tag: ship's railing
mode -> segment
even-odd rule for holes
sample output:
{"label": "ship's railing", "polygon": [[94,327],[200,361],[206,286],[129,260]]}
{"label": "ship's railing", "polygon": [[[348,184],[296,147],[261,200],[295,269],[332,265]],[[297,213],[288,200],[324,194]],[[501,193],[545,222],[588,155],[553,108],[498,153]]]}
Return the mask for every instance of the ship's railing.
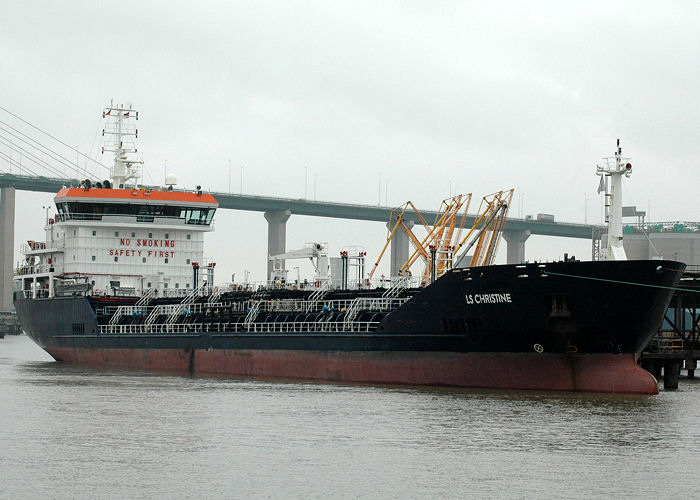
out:
{"label": "ship's railing", "polygon": [[21,254],[25,254],[45,250],[50,250],[61,249],[65,248],[65,241],[66,240],[62,239],[57,241],[41,242],[34,242],[22,244],[20,247]]}
{"label": "ship's railing", "polygon": [[[317,282],[313,281],[300,282],[294,281],[252,281],[237,283],[227,283],[218,287],[227,287],[227,291],[246,291],[250,292],[285,289],[286,290],[313,290],[315,293],[325,286],[325,283],[330,283],[330,290],[341,290],[340,279],[330,279]],[[349,281],[347,289],[352,290],[385,288],[391,288],[394,282],[398,280],[405,280],[408,288],[417,288],[421,286],[421,276],[409,276],[407,277],[395,277],[391,278],[385,277],[373,278],[369,280],[366,279],[360,282],[353,280]]]}
{"label": "ship's railing", "polygon": [[355,304],[359,305],[359,310],[365,309],[375,311],[389,311],[395,309],[410,299],[408,298],[375,297],[371,298],[342,299],[319,301],[288,299],[266,300],[256,301],[255,307],[257,307],[259,312],[317,312],[323,310],[334,310],[339,311],[348,310]]}
{"label": "ship's railing", "polygon": [[174,298],[187,296],[192,290],[188,288],[169,288],[167,289],[161,289],[157,291],[156,297],[170,297]]}
{"label": "ship's railing", "polygon": [[125,314],[133,315],[137,310],[140,310],[141,314],[145,313],[142,306],[128,306],[122,305],[117,307],[116,311],[114,311],[110,319],[109,324],[114,324],[118,323],[122,316]]}
{"label": "ship's railing", "polygon": [[355,322],[348,326],[341,322],[317,322],[272,322],[254,323],[247,325],[241,323],[223,322],[208,323],[168,324],[163,323],[147,325],[143,324],[131,325],[99,325],[99,332],[103,335],[134,335],[153,334],[174,335],[208,333],[247,333],[251,334],[262,333],[322,333],[367,332],[375,331],[380,322],[374,321]]}
{"label": "ship's railing", "polygon": [[[154,320],[159,315],[171,314],[178,309],[180,314],[200,314],[209,309],[227,309],[232,308],[232,312],[242,312],[247,310],[250,305],[250,301],[244,301],[246,302],[228,303],[219,302],[215,303],[196,303],[188,304],[183,308],[182,304],[171,304],[151,306],[128,305],[116,306],[106,306],[102,308],[97,308],[96,312],[99,314],[104,314],[113,318],[117,316],[130,316],[141,315],[148,318],[155,310]],[[114,323],[119,321],[115,319]],[[112,323],[112,318],[109,322]]]}
{"label": "ship's railing", "polygon": [[55,266],[46,264],[40,265],[20,265],[16,267],[15,272],[15,276],[29,275],[34,274],[41,274],[46,273],[53,272]]}
{"label": "ship's railing", "polygon": [[[232,309],[232,312],[256,311],[251,317],[255,318],[261,312],[309,312],[308,307],[311,301],[291,299],[280,299],[264,301],[220,302],[215,303],[201,302],[192,303],[183,308],[181,304],[171,304],[152,306],[127,305],[117,306],[107,306],[97,309],[96,313],[111,316],[127,316],[142,315],[148,318],[157,309],[153,317],[153,322],[159,314],[169,315],[178,310],[180,314],[200,314],[209,309]],[[410,298],[378,298],[365,298],[330,300],[314,303],[314,308],[310,312],[318,312],[323,310],[344,311],[349,311],[353,304],[357,305],[357,310],[386,311],[394,310],[405,303]],[[114,319],[114,323],[119,321]]]}
{"label": "ship's railing", "polygon": [[22,293],[23,294],[25,298],[29,299],[38,298],[49,298],[49,290],[45,289],[37,289],[34,296],[33,297],[33,292],[30,290],[23,290]]}
{"label": "ship's railing", "polygon": [[[159,289],[154,297],[156,298],[160,297],[164,298],[168,297],[175,298],[185,298],[193,294],[194,289],[190,288],[169,288],[165,289]],[[210,287],[199,286],[196,290],[193,297],[208,297],[213,293],[213,289]]]}

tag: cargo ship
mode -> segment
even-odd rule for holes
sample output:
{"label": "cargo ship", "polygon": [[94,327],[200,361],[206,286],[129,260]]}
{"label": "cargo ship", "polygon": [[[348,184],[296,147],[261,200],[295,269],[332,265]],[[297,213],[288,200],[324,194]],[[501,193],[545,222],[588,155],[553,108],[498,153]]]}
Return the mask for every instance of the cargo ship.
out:
{"label": "cargo ship", "polygon": [[659,386],[652,375],[637,365],[639,354],[659,327],[685,265],[672,261],[622,261],[621,238],[612,227],[620,201],[619,179],[632,171],[618,153],[611,167],[600,173],[611,182],[609,200],[611,228],[599,261],[582,262],[568,259],[560,262],[452,267],[424,286],[412,286],[407,278],[395,277],[376,287],[362,281],[354,287],[324,279],[303,283],[277,280],[260,285],[242,284],[214,285],[215,264],[204,262],[204,234],[212,230],[217,200],[199,188],[189,192],[174,190],[172,181],[159,190],[138,187],[138,161],[129,159],[127,119],[138,116],[130,109],[111,106],[103,113],[117,121],[113,128],[115,161],[111,180],[63,188],[55,195],[56,213],[45,221],[46,241],[30,241],[22,248],[26,259],[16,267],[14,302],[24,332],[57,361],[77,365],[212,375],[318,380],[348,383],[399,384],[481,388],[654,394]]}

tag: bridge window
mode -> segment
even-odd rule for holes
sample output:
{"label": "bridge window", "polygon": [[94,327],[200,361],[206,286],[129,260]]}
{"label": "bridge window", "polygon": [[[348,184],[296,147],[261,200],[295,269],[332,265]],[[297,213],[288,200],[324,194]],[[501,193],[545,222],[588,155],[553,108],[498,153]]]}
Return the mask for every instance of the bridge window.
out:
{"label": "bridge window", "polygon": [[200,208],[189,208],[185,210],[185,222],[189,224],[208,225],[210,224],[214,214],[215,209]]}
{"label": "bridge window", "polygon": [[100,220],[103,215],[126,215],[137,216],[137,221],[152,222],[154,217],[162,217],[184,219],[187,224],[209,225],[213,218],[216,208],[199,208],[165,205],[153,205],[122,203],[101,203],[67,202],[56,205],[60,215],[68,215],[71,219],[82,220]]}

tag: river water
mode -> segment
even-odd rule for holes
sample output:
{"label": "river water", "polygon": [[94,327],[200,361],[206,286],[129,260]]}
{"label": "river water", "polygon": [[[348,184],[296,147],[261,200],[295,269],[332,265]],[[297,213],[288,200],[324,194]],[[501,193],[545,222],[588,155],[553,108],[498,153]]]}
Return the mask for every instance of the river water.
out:
{"label": "river water", "polygon": [[76,368],[56,363],[25,336],[0,339],[0,498],[324,498],[331,497],[394,498],[619,498],[692,498],[700,494],[700,381],[681,379],[678,391],[662,391],[658,396],[625,396],[549,393],[446,390],[209,378]]}

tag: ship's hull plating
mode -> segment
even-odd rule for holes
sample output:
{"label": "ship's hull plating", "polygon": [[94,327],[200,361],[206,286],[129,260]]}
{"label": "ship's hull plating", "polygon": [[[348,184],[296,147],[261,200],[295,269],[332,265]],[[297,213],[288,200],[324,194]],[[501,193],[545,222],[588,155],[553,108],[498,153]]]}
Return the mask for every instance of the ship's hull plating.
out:
{"label": "ship's hull plating", "polygon": [[57,360],[87,366],[162,371],[171,371],[204,375],[221,375],[249,377],[289,378],[354,383],[397,384],[526,390],[572,391],[653,394],[658,392],[658,383],[650,373],[639,367],[633,354],[480,353],[416,352],[386,352],[283,350],[195,350],[171,349],[49,348],[48,352]]}
{"label": "ship's hull plating", "polygon": [[385,317],[375,332],[301,332],[291,333],[217,332],[178,334],[100,334],[96,315],[87,298],[78,297],[32,300],[16,297],[16,307],[24,330],[58,361],[83,365],[255,377],[275,377],[367,383],[433,385],[486,388],[613,392],[650,394],[659,391],[655,378],[636,364],[636,358],[660,324],[684,265],[667,261],[636,261],[632,262],[578,262],[520,266],[495,266],[450,272]]}

